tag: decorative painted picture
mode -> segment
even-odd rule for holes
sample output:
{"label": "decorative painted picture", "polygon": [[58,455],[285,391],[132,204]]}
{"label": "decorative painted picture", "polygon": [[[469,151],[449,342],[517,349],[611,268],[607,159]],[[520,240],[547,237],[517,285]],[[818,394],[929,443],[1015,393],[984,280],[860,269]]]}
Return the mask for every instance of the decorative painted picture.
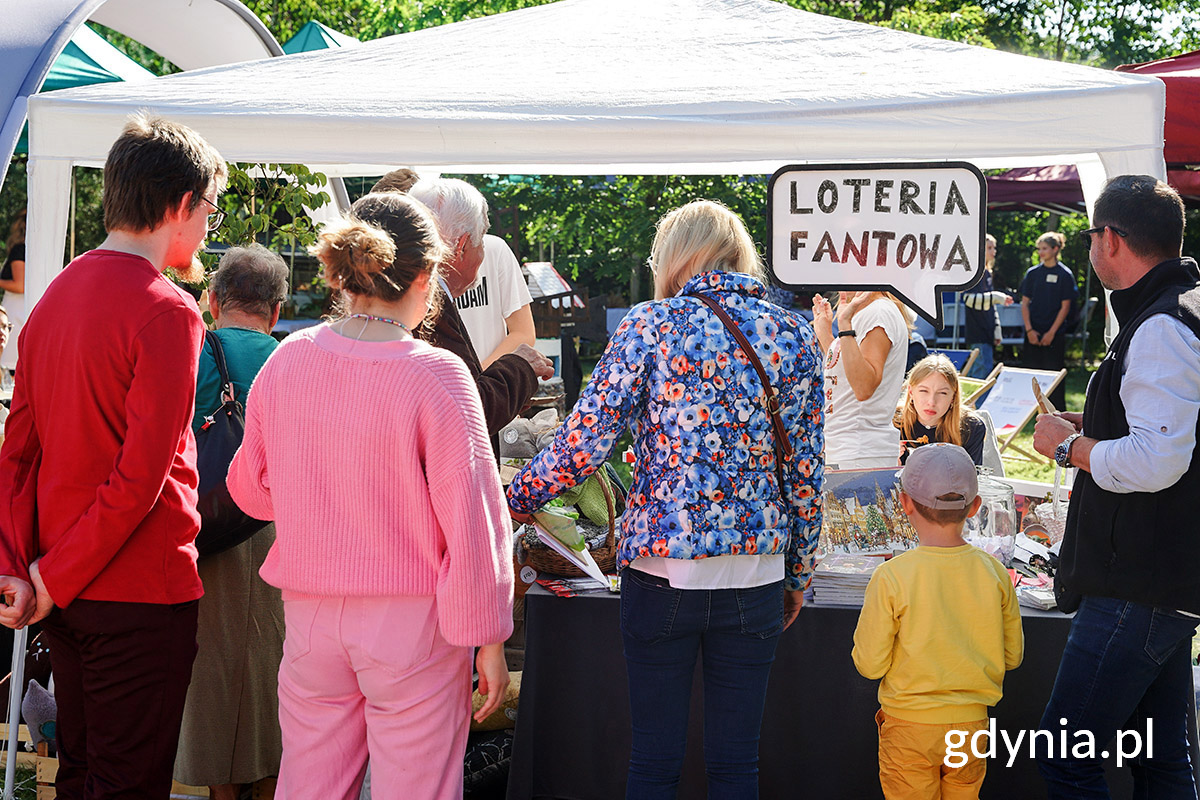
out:
{"label": "decorative painted picture", "polygon": [[917,536],[900,506],[899,471],[896,467],[876,469],[831,471],[826,473],[823,494],[823,520],[819,546],[822,552],[867,553],[878,554],[910,549],[917,545]]}

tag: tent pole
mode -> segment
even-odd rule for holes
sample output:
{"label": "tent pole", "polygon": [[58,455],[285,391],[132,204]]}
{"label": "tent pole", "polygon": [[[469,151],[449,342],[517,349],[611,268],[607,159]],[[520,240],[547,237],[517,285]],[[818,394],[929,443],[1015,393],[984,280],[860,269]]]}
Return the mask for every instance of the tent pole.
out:
{"label": "tent pole", "polygon": [[953,340],[952,348],[957,349],[959,346],[959,329],[960,317],[963,313],[961,309],[962,303],[962,292],[955,292],[955,311],[953,331]]}
{"label": "tent pole", "polygon": [[24,671],[27,646],[28,627],[23,627],[14,631],[14,643],[10,677],[7,752],[6,757],[4,791],[3,796],[4,800],[13,800],[15,788],[15,777],[18,735],[24,682]]}
{"label": "tent pole", "polygon": [[1082,331],[1082,362],[1086,369],[1088,358],[1088,348],[1089,340],[1087,328],[1088,318],[1087,310],[1090,297],[1090,290],[1092,271],[1089,258],[1085,279],[1085,290],[1081,308],[1085,312],[1081,314],[1079,322],[1079,328],[1076,332]]}
{"label": "tent pole", "polygon": [[71,166],[71,173],[70,229],[69,244],[70,260],[74,260],[76,253],[76,215],[77,203],[76,180],[75,167]]}

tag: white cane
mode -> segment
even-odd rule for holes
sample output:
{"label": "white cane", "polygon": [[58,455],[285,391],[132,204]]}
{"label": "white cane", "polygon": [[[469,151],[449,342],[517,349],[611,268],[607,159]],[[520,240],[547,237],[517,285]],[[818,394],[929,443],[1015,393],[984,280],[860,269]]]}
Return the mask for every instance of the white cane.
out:
{"label": "white cane", "polygon": [[15,788],[15,777],[20,709],[23,691],[25,659],[27,644],[27,628],[23,627],[14,631],[14,640],[9,695],[8,734],[3,800],[13,800]]}

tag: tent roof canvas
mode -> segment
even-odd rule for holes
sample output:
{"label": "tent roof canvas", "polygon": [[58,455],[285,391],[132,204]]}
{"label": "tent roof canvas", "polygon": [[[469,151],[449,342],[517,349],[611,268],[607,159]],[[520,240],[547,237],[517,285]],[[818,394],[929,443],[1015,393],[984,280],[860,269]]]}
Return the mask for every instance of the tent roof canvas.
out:
{"label": "tent roof canvas", "polygon": [[1070,162],[1078,165],[1086,196],[1095,197],[1107,175],[1134,172],[1162,175],[1163,84],[1154,79],[1035,59],[812,14],[769,0],[563,0],[559,2],[338,48],[186,72],[138,84],[107,84],[38,95],[30,99],[31,171],[27,294],[38,298],[61,264],[71,163],[100,165],[129,114],[143,107],[195,128],[230,160],[303,163],[332,175],[382,174],[377,165],[402,163],[442,171],[582,174],[769,173],[783,165],[804,162],[969,160],[984,168]]}
{"label": "tent roof canvas", "polygon": [[342,33],[315,20],[309,20],[295,35],[281,46],[285,54],[316,51],[325,49],[351,46],[360,43],[357,38]]}
{"label": "tent roof canvas", "polygon": [[468,171],[569,172],[764,172],[798,160],[989,159],[1046,163],[1046,155],[1154,159],[1162,143],[1162,86],[1147,79],[1009,54],[812,14],[768,0],[564,0],[558,3],[452,24],[336,49],[188,72],[143,85],[84,87],[31,100],[35,153],[100,162],[129,112],[144,106],[197,128],[228,158],[326,164],[405,162]]}

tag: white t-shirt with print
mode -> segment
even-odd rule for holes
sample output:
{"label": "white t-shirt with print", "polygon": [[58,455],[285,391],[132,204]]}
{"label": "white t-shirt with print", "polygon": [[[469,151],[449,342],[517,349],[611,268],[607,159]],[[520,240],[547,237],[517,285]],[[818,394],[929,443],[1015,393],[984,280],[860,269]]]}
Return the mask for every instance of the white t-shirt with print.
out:
{"label": "white t-shirt with print", "polygon": [[860,343],[874,328],[882,329],[891,343],[880,384],[868,399],[860,402],[855,396],[845,374],[845,366],[841,359],[842,338],[835,339],[826,356],[825,373],[825,411],[826,463],[843,469],[898,466],[900,434],[892,421],[902,389],[907,361],[908,330],[904,318],[891,300],[881,297],[858,311],[852,319],[852,326]]}
{"label": "white t-shirt with print", "polygon": [[460,296],[455,301],[476,353],[481,361],[487,358],[508,334],[505,318],[533,301],[516,258],[506,243],[494,235],[484,235],[484,257],[475,283]]}

